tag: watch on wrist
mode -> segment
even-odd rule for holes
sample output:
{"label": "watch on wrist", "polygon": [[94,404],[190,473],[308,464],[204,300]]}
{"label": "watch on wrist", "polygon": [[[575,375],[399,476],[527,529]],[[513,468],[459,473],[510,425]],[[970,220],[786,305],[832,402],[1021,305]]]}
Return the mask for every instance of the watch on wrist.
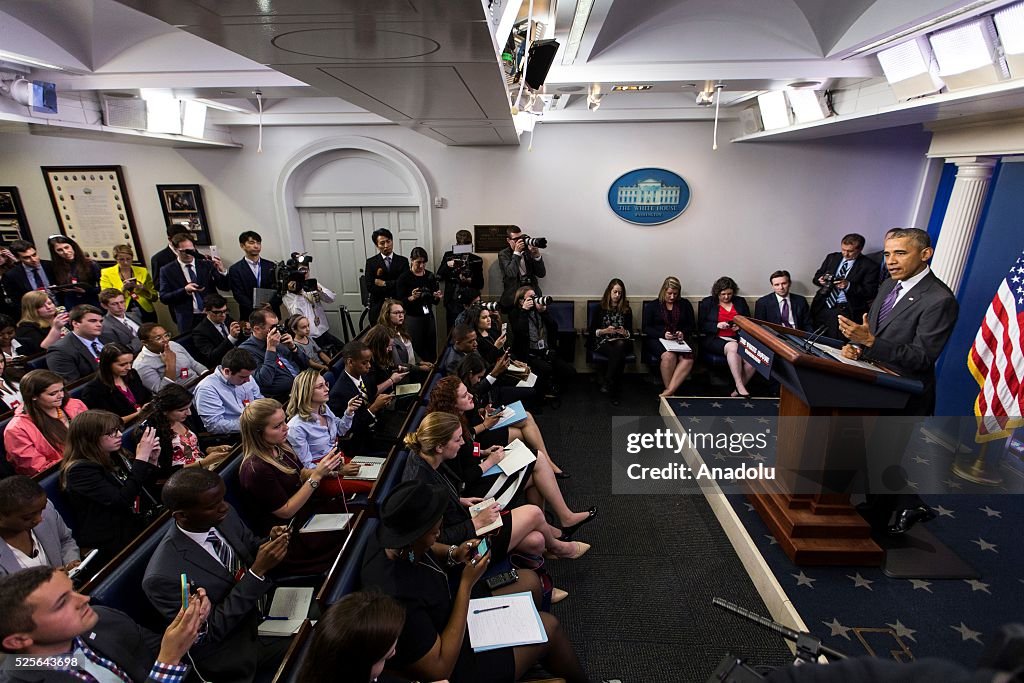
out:
{"label": "watch on wrist", "polygon": [[307,481],[312,489],[315,490],[319,487],[321,481],[310,478]]}

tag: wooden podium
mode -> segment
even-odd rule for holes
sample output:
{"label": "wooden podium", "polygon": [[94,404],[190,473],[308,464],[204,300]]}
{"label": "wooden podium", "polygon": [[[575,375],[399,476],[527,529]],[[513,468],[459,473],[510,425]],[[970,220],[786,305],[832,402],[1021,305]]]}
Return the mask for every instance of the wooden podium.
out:
{"label": "wooden podium", "polygon": [[[922,383],[900,377],[890,371],[880,372],[850,365],[803,350],[803,340],[812,335],[801,331],[737,315],[742,357],[781,384],[779,417],[826,417],[830,420],[781,420],[777,440],[777,472],[825,472],[830,462],[864,462],[863,416],[877,415],[881,410],[901,410],[910,395],[922,391]],[[870,527],[849,502],[849,494],[785,492],[785,481],[752,481],[749,499],[788,556],[797,565],[845,565],[878,566],[883,562],[884,550],[872,540]],[[833,340],[821,339],[826,345]]]}

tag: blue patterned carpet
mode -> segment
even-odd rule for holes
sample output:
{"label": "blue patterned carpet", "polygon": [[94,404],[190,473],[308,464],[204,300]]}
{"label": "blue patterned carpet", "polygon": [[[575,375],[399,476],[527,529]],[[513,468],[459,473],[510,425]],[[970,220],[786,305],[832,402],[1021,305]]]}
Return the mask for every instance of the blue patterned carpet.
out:
{"label": "blue patterned carpet", "polygon": [[[949,491],[943,495],[924,495],[925,499],[940,515],[927,526],[932,533],[982,574],[977,580],[906,580],[889,578],[878,568],[797,567],[787,558],[753,508],[742,495],[727,496],[765,560],[813,635],[820,637],[824,643],[849,655],[871,655],[905,661],[911,658],[942,657],[973,666],[996,629],[1004,623],[1024,620],[1024,546],[1019,539],[1024,518],[1024,496],[1004,492],[999,494],[959,479],[951,471],[952,455],[938,461],[927,437],[918,433],[905,461],[911,481],[930,481],[932,491]],[[669,402],[684,422],[692,416],[774,415],[778,407],[775,400],[680,398]],[[1017,482],[1015,473],[1005,469],[1001,473],[1011,485]],[[765,452],[769,463],[774,454]]]}

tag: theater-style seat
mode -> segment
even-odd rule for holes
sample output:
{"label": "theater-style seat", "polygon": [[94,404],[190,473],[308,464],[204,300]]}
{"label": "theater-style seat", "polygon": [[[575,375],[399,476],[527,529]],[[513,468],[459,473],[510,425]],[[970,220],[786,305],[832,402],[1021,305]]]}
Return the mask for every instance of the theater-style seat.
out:
{"label": "theater-style seat", "polygon": [[364,512],[356,518],[353,527],[353,532],[349,535],[316,598],[319,608],[323,611],[349,593],[358,590],[363,559],[363,555],[369,539],[375,534],[380,522],[376,517],[371,517]]}
{"label": "theater-style seat", "polygon": [[[588,364],[606,364],[609,360],[602,352],[593,350],[596,340],[588,336],[587,343],[587,350],[586,359]],[[590,326],[590,322],[597,313],[601,302],[598,300],[587,300],[587,330]],[[635,363],[637,358],[635,352],[631,352],[626,355],[625,360],[626,364]]]}
{"label": "theater-style seat", "polygon": [[[307,618],[303,623],[294,637],[285,656],[272,679],[273,683],[296,683],[312,642],[313,626]],[[265,676],[263,672],[257,672],[256,681],[264,680]]]}
{"label": "theater-style seat", "polygon": [[573,364],[575,359],[576,333],[575,320],[575,303],[571,301],[552,301],[547,308],[547,312],[556,323],[558,332],[558,346],[557,351],[558,357],[569,364]]}

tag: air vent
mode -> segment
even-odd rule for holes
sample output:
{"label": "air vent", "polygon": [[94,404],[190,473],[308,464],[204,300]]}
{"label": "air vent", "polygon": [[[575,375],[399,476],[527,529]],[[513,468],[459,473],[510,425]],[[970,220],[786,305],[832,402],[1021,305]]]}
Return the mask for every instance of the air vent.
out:
{"label": "air vent", "polygon": [[104,122],[106,126],[127,128],[139,130],[146,130],[147,126],[146,101],[132,95],[105,94],[102,96],[103,106]]}

